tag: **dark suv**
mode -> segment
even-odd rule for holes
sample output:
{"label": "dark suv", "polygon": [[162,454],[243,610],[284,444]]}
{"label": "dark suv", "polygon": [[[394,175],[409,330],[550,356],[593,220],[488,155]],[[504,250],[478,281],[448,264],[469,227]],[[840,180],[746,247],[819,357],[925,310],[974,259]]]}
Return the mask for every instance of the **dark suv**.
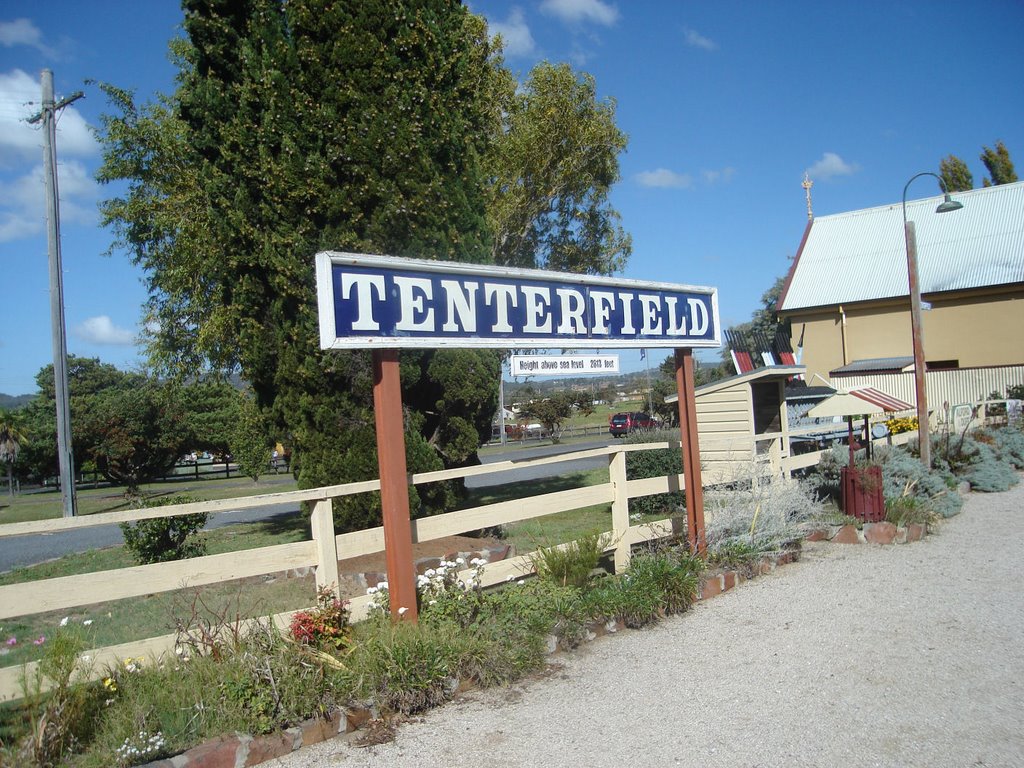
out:
{"label": "dark suv", "polygon": [[656,423],[649,414],[641,412],[625,412],[615,414],[610,420],[609,432],[615,438],[623,436],[637,430],[651,429],[655,427]]}

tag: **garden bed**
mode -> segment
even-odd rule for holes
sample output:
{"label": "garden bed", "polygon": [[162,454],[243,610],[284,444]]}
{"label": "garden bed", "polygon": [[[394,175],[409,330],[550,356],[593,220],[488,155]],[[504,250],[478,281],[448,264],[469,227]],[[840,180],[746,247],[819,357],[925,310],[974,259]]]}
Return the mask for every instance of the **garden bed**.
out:
{"label": "garden bed", "polygon": [[[279,758],[298,750],[334,738],[345,738],[361,744],[371,744],[390,739],[395,724],[382,718],[377,708],[350,706],[335,710],[325,717],[311,719],[291,728],[261,736],[242,734],[218,737],[190,749],[178,755],[146,764],[140,768],[218,768],[225,766],[248,768]],[[799,558],[799,550],[791,550],[736,568],[713,568],[703,574],[698,600],[709,599],[762,575],[769,574],[779,566],[794,562]],[[587,643],[626,629],[622,621],[592,622],[584,638]],[[452,679],[452,690],[456,695],[476,688],[472,682]],[[555,636],[548,637],[548,652],[552,654],[565,651]]]}

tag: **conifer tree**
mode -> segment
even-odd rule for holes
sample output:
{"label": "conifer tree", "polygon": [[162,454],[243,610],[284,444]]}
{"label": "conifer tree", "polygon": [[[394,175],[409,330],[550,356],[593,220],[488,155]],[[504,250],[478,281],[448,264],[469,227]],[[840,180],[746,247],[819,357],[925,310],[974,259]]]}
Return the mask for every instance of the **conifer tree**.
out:
{"label": "conifer tree", "polygon": [[[217,369],[239,368],[259,399],[293,440],[299,484],[307,487],[376,477],[370,353],[319,351],[312,255],[326,249],[477,262],[490,258],[479,164],[498,114],[487,98],[495,67],[482,21],[448,0],[370,0],[358,3],[326,3],[315,0],[185,0],[184,39],[174,44],[180,70],[177,92],[153,108],[137,109],[129,93],[106,88],[120,114],[105,118],[103,180],[129,179],[129,193],[106,202],[103,212],[136,262],[146,268],[152,298],[148,310],[160,329],[149,350],[167,369],[193,372],[204,362]],[[499,357],[490,350],[403,354],[402,376],[410,470],[424,470],[471,461],[496,405]],[[336,504],[343,528],[374,524],[380,502],[358,498]],[[452,490],[438,488],[422,501],[438,512],[452,505]]]}

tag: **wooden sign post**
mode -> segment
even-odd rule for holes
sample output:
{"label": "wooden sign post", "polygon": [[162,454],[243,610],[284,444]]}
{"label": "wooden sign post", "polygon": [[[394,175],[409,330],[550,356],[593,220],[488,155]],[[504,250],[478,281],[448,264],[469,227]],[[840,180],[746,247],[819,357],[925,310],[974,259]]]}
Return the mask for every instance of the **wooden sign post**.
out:
{"label": "wooden sign post", "polygon": [[[514,350],[561,347],[595,350],[620,347],[675,349],[691,549],[703,554],[706,548],[694,397],[692,347],[720,347],[717,292],[714,288],[552,272],[348,253],[323,252],[316,255],[317,288],[321,349],[372,349],[374,357],[374,398],[383,523],[391,610],[394,619],[416,620],[417,612],[398,349],[483,348]],[[615,356],[579,355],[557,362],[558,370],[594,372],[618,367]]]}
{"label": "wooden sign post", "polygon": [[373,353],[375,418],[385,550],[391,618],[417,621],[415,577],[413,561],[407,467],[405,454],[404,425],[399,366],[398,349],[375,349]]}
{"label": "wooden sign post", "polygon": [[681,444],[687,515],[687,533],[690,550],[706,558],[706,543],[703,496],[695,398],[694,369],[692,349],[678,347],[675,351],[675,376],[677,389]]}

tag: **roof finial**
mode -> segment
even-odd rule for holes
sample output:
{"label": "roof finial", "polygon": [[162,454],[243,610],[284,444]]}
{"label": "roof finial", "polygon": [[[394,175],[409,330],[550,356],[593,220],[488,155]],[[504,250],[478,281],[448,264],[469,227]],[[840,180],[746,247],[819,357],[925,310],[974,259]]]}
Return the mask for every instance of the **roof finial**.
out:
{"label": "roof finial", "polygon": [[807,204],[808,220],[813,220],[811,193],[811,188],[814,182],[809,179],[809,174],[805,171],[805,176],[801,186],[804,188],[806,197]]}

